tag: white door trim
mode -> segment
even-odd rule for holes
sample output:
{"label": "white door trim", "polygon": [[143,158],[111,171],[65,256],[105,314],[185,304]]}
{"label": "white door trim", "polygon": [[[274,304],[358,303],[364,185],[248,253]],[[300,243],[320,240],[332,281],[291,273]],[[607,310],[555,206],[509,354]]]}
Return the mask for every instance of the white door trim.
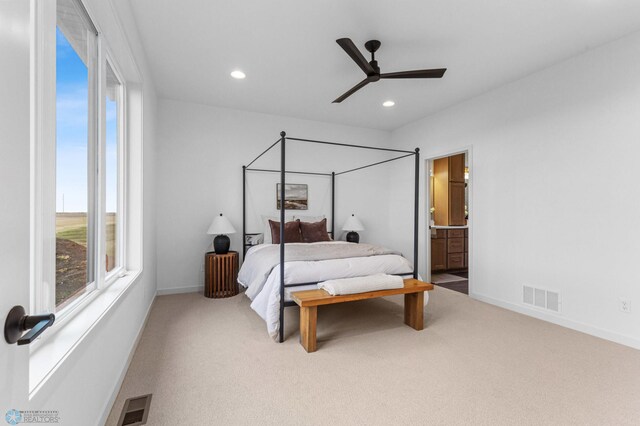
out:
{"label": "white door trim", "polygon": [[425,278],[428,282],[431,282],[431,252],[430,229],[430,216],[429,212],[431,191],[430,180],[430,173],[432,162],[435,160],[463,153],[467,154],[467,159],[469,170],[469,178],[467,182],[468,200],[468,206],[469,215],[467,227],[468,227],[468,275],[469,295],[473,294],[472,288],[473,284],[474,269],[473,242],[473,214],[474,210],[473,203],[473,176],[474,172],[473,161],[473,145],[440,153],[436,155],[432,155],[425,159],[425,204],[427,207],[424,221],[425,229],[424,238],[425,236],[425,252],[426,256],[425,263],[426,267]]}

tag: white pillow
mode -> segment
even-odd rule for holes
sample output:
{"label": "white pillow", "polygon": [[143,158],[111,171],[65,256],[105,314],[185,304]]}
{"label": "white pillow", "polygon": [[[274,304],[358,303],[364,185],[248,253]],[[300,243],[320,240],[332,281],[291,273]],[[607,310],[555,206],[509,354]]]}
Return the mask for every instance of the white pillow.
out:
{"label": "white pillow", "polygon": [[[269,219],[275,222],[279,222],[281,218],[274,216],[268,216],[262,215],[263,227],[264,240],[264,244],[272,244],[271,228],[269,223]],[[289,215],[290,216],[285,216],[285,222],[288,222],[294,220],[293,216]]]}
{"label": "white pillow", "polygon": [[262,234],[256,234],[258,235],[253,235],[249,237],[249,244],[254,245],[258,245],[263,243],[264,241],[264,235]]}
{"label": "white pillow", "polygon": [[313,223],[321,221],[325,219],[325,215],[320,215],[316,216],[310,215],[294,215],[292,220],[299,220],[302,222]]}

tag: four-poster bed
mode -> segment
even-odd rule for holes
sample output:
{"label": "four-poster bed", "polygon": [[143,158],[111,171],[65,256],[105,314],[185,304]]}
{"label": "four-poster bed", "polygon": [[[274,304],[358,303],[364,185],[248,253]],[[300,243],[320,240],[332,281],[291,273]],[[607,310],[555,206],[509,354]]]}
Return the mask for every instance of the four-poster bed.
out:
{"label": "four-poster bed", "polygon": [[[243,178],[243,216],[242,221],[244,250],[243,255],[247,258],[247,252],[257,252],[257,249],[248,250],[251,246],[245,237],[257,234],[247,232],[246,225],[247,215],[246,198],[247,172],[280,173],[279,197],[281,201],[279,211],[279,247],[277,260],[274,253],[271,249],[271,262],[261,266],[269,273],[275,270],[274,266],[278,266],[279,277],[273,279],[279,280],[278,341],[284,341],[284,307],[297,306],[293,300],[286,300],[285,291],[290,288],[297,287],[304,289],[316,284],[324,279],[313,280],[307,279],[302,282],[285,282],[285,261],[303,263],[307,260],[312,260],[319,265],[328,265],[329,259],[336,259],[337,262],[358,257],[376,256],[376,266],[393,275],[409,276],[418,279],[418,259],[419,167],[419,147],[412,151],[299,138],[289,137],[282,131],[279,138],[246,166],[242,166]],[[314,257],[305,257],[293,250],[298,244],[287,243],[285,236],[285,186],[287,174],[322,176],[331,177],[331,237],[335,240],[335,199],[336,177],[401,159],[414,156],[415,175],[414,198],[414,236],[413,265],[394,252],[380,247],[347,243],[337,244],[329,250],[318,247]],[[395,157],[338,172],[299,171],[286,169],[286,150],[288,141],[379,151],[400,154]],[[280,145],[280,170],[251,167],[254,163],[278,144]],[[373,267],[373,262],[365,259],[354,269]],[[334,252],[338,249],[349,253],[329,256],[328,251]],[[291,249],[289,259],[285,259],[285,244]],[[312,269],[308,263],[304,265],[306,270]],[[299,272],[298,276],[309,276]],[[255,271],[252,275],[261,275]],[[253,292],[250,297],[256,297]],[[297,251],[304,250],[296,247]],[[269,250],[262,250],[265,254]],[[246,281],[243,285],[247,287]],[[398,257],[405,261],[400,261]]]}

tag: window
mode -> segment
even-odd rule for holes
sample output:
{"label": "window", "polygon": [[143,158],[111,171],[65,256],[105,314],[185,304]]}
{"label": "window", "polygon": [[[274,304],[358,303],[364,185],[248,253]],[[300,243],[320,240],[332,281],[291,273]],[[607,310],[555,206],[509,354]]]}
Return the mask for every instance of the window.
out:
{"label": "window", "polygon": [[[29,312],[35,314],[55,312],[56,320],[52,328],[29,346],[29,389],[31,398],[68,356],[87,333],[127,298],[127,289],[139,281],[143,265],[142,227],[143,93],[142,76],[128,45],[118,43],[115,52],[109,49],[110,33],[105,36],[97,30],[80,0],[36,1],[31,14],[31,116],[30,197],[31,207]],[[118,16],[101,13],[107,23]],[[113,38],[117,42],[122,41],[116,27]]]}
{"label": "window", "polygon": [[64,316],[82,301],[84,297],[110,283],[122,268],[124,248],[123,186],[124,118],[123,109],[124,85],[97,31],[80,0],[56,0],[56,114],[55,163],[50,165],[55,169],[55,253],[44,254],[55,258],[55,281],[55,290],[44,288],[36,296],[36,305]]}
{"label": "window", "polygon": [[91,102],[95,95],[96,36],[92,27],[83,16],[82,9],[74,1],[62,0],[57,2],[56,55],[56,267],[55,305],[58,311],[94,287],[95,278],[92,260],[95,252],[94,228],[95,184],[92,179],[95,161],[96,134],[92,118],[96,111]]}

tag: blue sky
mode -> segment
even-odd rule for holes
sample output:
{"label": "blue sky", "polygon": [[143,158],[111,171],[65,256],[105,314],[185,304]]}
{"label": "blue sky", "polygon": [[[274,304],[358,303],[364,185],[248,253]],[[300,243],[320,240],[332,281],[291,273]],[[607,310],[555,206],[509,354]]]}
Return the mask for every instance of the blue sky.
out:
{"label": "blue sky", "polygon": [[[56,180],[57,192],[56,196],[57,212],[87,212],[87,204],[88,102],[88,75],[87,68],[59,29],[57,29],[56,76],[56,144],[57,156],[56,163],[57,173]],[[116,103],[107,99],[106,106],[106,118],[107,204],[107,212],[115,211],[117,182],[116,178],[117,138]]]}

